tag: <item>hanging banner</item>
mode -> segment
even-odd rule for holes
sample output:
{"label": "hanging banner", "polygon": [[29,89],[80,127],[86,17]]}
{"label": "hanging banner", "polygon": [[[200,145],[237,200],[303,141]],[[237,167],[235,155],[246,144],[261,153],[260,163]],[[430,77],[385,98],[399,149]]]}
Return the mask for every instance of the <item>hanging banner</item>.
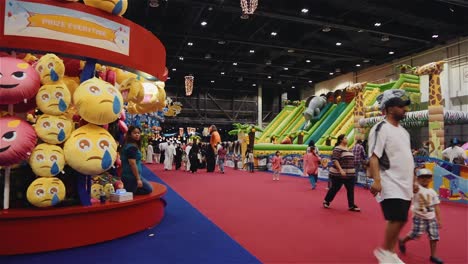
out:
{"label": "hanging banner", "polygon": [[97,16],[91,14],[69,9],[38,3],[8,0],[5,10],[4,21],[4,35],[8,35],[41,38],[59,40],[97,47],[129,56],[130,40],[130,28],[119,23]]}

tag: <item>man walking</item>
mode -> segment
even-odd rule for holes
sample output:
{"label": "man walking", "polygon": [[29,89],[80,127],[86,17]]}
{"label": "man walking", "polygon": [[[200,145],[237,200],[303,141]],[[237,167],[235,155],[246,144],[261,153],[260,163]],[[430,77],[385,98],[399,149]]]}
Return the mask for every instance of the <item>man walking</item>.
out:
{"label": "man walking", "polygon": [[404,263],[397,255],[394,250],[397,243],[400,232],[407,221],[408,216],[408,212],[414,192],[418,192],[414,174],[414,166],[409,133],[400,125],[400,121],[404,119],[410,102],[404,91],[395,89],[396,90],[388,90],[379,96],[380,107],[385,116],[385,120],[375,125],[371,130],[369,136],[370,176],[375,180],[371,187],[371,193],[376,196],[381,206],[384,217],[387,222],[385,230],[384,241],[382,246],[374,250],[374,254],[380,263]]}

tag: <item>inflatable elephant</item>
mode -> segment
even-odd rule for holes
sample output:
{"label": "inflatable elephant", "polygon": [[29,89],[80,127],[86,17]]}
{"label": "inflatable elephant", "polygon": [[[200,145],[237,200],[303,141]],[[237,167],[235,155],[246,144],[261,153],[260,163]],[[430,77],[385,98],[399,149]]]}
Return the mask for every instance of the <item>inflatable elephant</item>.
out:
{"label": "inflatable elephant", "polygon": [[310,124],[310,120],[319,116],[321,109],[326,105],[327,101],[325,97],[323,96],[316,96],[311,99],[306,110],[302,113],[307,122],[306,123],[305,128],[307,128]]}

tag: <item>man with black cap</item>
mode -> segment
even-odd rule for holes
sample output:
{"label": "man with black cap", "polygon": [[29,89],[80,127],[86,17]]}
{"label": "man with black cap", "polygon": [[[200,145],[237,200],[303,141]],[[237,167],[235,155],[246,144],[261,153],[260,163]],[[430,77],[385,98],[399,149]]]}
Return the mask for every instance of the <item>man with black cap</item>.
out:
{"label": "man with black cap", "polygon": [[399,234],[403,227],[407,221],[409,209],[414,192],[418,192],[414,174],[414,165],[409,133],[400,125],[400,121],[404,119],[409,106],[411,102],[405,94],[405,90],[393,89],[386,91],[381,95],[377,99],[380,104],[380,108],[385,116],[384,120],[373,127],[370,132],[369,137],[369,172],[374,181],[371,187],[371,192],[377,199],[380,203],[387,224],[386,226],[383,245],[381,247],[374,250],[374,254],[380,263],[404,263],[395,252],[395,247],[398,241]]}

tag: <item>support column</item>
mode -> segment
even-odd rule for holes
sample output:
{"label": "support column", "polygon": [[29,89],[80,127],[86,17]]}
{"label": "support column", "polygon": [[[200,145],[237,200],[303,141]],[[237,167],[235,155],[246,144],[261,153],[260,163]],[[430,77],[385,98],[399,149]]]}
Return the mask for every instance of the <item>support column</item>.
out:
{"label": "support column", "polygon": [[262,91],[262,85],[260,85],[258,86],[257,109],[258,107],[257,123],[258,127],[263,128],[263,124],[262,126],[263,121],[263,117],[262,102],[263,98]]}

